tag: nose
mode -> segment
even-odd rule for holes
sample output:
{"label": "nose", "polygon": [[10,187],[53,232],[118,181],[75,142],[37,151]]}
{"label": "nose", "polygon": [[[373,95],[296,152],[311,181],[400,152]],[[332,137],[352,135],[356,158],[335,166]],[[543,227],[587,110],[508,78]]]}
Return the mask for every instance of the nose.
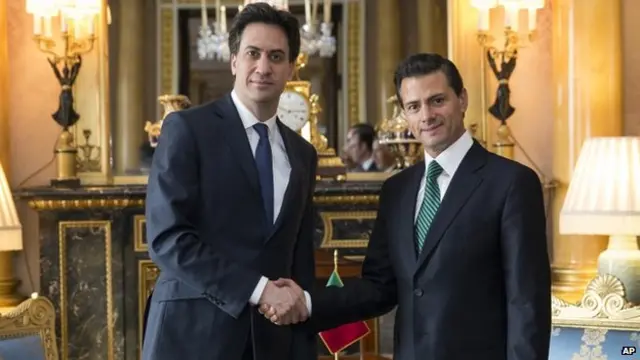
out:
{"label": "nose", "polygon": [[264,75],[269,75],[271,71],[271,64],[267,56],[261,56],[259,60],[258,58],[256,70],[259,74]]}
{"label": "nose", "polygon": [[420,118],[421,122],[428,122],[433,119],[435,114],[434,113],[430,108],[429,106],[422,106],[421,110],[420,111]]}

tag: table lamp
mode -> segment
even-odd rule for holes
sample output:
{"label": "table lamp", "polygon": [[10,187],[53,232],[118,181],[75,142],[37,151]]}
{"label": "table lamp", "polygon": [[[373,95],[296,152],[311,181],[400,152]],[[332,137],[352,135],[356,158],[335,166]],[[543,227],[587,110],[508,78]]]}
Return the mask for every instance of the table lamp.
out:
{"label": "table lamp", "polygon": [[19,220],[9,185],[2,165],[0,163],[0,307],[17,305],[22,299],[15,294],[18,283],[13,276],[12,251],[22,250],[22,226]]}
{"label": "table lamp", "polygon": [[596,137],[585,140],[575,167],[560,215],[559,228],[561,234],[582,235],[604,235],[609,236],[608,248],[598,256],[598,271],[599,275],[610,274],[618,278],[623,284],[628,302],[640,303],[640,251],[638,245],[638,235],[640,235],[640,137]]}

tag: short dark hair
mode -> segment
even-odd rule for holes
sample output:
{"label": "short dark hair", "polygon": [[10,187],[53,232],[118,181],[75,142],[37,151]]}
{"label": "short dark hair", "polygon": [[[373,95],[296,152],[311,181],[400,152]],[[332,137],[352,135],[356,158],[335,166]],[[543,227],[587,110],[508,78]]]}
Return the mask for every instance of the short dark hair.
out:
{"label": "short dark hair", "polygon": [[432,53],[418,53],[408,57],[399,64],[394,75],[394,82],[396,90],[396,94],[399,102],[402,107],[404,106],[400,93],[400,89],[403,79],[413,77],[417,77],[431,74],[438,71],[443,72],[447,80],[448,84],[453,90],[456,96],[460,96],[464,88],[463,80],[457,68],[453,62],[446,58],[438,54]]}
{"label": "short dark hair", "polygon": [[359,123],[352,126],[351,129],[356,136],[357,134],[359,142],[364,142],[370,152],[373,147],[373,142],[375,138],[375,130],[373,126],[369,124],[365,123]]}
{"label": "short dark hair", "polygon": [[229,32],[228,43],[231,54],[237,55],[240,45],[242,35],[246,27],[253,23],[261,23],[278,26],[283,30],[287,37],[289,48],[289,62],[295,62],[300,52],[300,27],[298,19],[287,11],[277,9],[267,3],[252,3],[244,7],[235,17]]}

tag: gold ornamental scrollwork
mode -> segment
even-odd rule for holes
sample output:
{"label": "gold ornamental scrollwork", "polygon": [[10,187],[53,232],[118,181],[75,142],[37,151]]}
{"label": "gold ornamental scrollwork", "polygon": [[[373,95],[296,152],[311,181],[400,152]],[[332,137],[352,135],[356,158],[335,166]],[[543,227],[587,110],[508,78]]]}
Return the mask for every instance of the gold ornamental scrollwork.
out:
{"label": "gold ornamental scrollwork", "polygon": [[41,338],[46,360],[57,360],[59,359],[55,336],[55,324],[56,314],[54,306],[49,299],[35,295],[33,297],[22,302],[17,307],[6,313],[0,315],[0,342],[18,337],[37,335]]}
{"label": "gold ornamental scrollwork", "polygon": [[640,306],[631,303],[626,300],[624,287],[620,279],[608,274],[598,276],[590,281],[580,302],[572,304],[552,295],[552,303],[553,325],[558,326],[565,326],[582,327],[593,326],[619,330],[636,329],[640,326]]}

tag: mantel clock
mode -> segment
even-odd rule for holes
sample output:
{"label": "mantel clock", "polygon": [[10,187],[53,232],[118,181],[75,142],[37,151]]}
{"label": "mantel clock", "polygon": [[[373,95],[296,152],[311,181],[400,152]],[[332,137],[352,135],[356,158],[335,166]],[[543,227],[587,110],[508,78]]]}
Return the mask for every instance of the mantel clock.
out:
{"label": "mantel clock", "polygon": [[305,54],[301,53],[296,60],[296,67],[294,75],[294,80],[288,82],[281,96],[278,111],[278,118],[286,125],[293,130],[297,132],[313,145],[318,153],[318,165],[317,176],[320,178],[331,178],[341,180],[345,179],[346,169],[340,158],[336,154],[335,150],[329,147],[327,139],[318,129],[318,115],[322,110],[319,103],[319,95],[311,93],[311,82],[299,79],[299,72],[306,64],[309,57]]}

